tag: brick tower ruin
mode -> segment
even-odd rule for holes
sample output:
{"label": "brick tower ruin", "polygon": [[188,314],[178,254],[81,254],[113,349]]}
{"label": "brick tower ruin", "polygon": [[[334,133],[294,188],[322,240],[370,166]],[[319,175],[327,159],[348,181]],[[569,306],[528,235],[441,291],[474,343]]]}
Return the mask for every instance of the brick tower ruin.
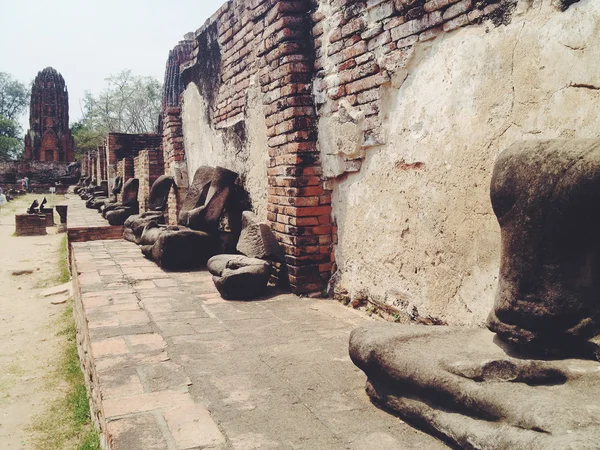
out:
{"label": "brick tower ruin", "polygon": [[69,116],[68,93],[65,82],[61,74],[51,67],[47,67],[37,75],[32,87],[30,110],[30,127],[25,138],[25,160],[56,162],[74,162],[74,143],[69,126]]}

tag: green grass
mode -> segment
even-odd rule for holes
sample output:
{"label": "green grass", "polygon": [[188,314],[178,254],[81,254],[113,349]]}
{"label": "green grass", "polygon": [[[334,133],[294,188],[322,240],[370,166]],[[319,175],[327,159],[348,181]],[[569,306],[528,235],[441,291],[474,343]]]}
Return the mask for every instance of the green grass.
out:
{"label": "green grass", "polygon": [[70,281],[71,277],[69,268],[68,249],[68,243],[67,234],[64,234],[60,244],[59,257],[59,274],[57,278],[57,284],[64,284]]}
{"label": "green grass", "polygon": [[87,392],[80,366],[76,340],[76,331],[72,313],[72,306],[70,305],[59,320],[59,330],[57,335],[64,339],[63,352],[55,370],[48,379],[48,389],[60,389],[61,395],[47,407],[43,413],[34,418],[29,430],[32,434],[31,441],[35,449],[46,450],[63,450],[67,449],[88,450],[100,450],[99,437],[91,421]]}
{"label": "green grass", "polygon": [[[88,397],[78,353],[76,329],[73,317],[72,299],[70,303],[56,323],[57,335],[62,341],[62,353],[53,372],[47,377],[47,389],[61,392],[56,400],[49,404],[44,412],[33,419],[29,430],[32,434],[31,441],[35,449],[46,450],[100,450],[99,436],[91,421]],[[58,255],[58,273],[52,281],[52,285],[66,283],[71,279],[68,261],[68,243],[66,234],[62,239]]]}

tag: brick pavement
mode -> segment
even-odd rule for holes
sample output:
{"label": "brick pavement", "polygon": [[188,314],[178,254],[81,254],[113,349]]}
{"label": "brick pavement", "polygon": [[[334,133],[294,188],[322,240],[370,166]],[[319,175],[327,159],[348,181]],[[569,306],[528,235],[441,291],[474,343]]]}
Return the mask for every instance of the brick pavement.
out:
{"label": "brick pavement", "polygon": [[[143,257],[136,245],[122,240],[72,242],[72,265],[75,287],[75,309],[80,355],[93,402],[93,417],[101,432],[104,447],[118,450],[187,449],[213,448],[224,449],[435,449],[446,448],[441,442],[412,428],[393,416],[374,407],[364,392],[365,375],[351,363],[348,354],[349,331],[371,319],[365,315],[329,300],[308,299],[289,294],[277,294],[252,302],[233,302],[220,299],[207,271],[168,274]],[[97,214],[87,209],[80,214]]]}

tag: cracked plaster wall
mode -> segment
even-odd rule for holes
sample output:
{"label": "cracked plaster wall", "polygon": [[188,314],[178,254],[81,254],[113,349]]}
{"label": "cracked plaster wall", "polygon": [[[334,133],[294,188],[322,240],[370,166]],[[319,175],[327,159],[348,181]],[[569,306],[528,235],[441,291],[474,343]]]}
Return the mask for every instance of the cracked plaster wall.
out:
{"label": "cracked plaster wall", "polygon": [[325,174],[334,190],[333,215],[338,227],[336,290],[354,297],[366,295],[408,311],[409,315],[434,316],[453,324],[482,324],[492,306],[498,271],[500,242],[499,228],[490,206],[489,187],[491,173],[497,154],[519,139],[597,138],[600,128],[600,1],[582,0],[562,13],[550,0],[520,1],[509,24],[497,27],[488,21],[439,35],[431,41],[417,43],[407,53],[406,63],[388,69],[391,81],[382,87],[379,114],[383,124],[380,136],[384,145],[361,146],[360,114],[342,100],[340,110],[329,113],[327,102],[320,111],[319,140]]}

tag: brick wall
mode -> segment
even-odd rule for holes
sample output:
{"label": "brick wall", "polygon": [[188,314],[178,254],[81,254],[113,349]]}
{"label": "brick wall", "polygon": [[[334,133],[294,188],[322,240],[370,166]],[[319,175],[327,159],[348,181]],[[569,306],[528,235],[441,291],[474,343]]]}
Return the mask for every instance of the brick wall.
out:
{"label": "brick wall", "polygon": [[[183,64],[181,74],[185,86],[195,82],[206,104],[207,119],[212,130],[224,134],[248,118],[248,96],[253,83],[257,78],[262,93],[263,113],[267,127],[268,177],[268,220],[285,250],[291,288],[298,293],[318,290],[324,286],[335,266],[333,250],[336,230],[331,218],[331,194],[335,183],[324,175],[318,131],[320,119],[338,111],[341,105],[348,105],[361,117],[357,124],[362,134],[359,150],[346,155],[340,174],[359,171],[367,148],[384,144],[382,124],[387,119],[381,111],[382,87],[393,85],[392,75],[407,62],[407,49],[445,33],[489,18],[496,24],[502,23],[515,2],[457,0],[373,0],[365,1],[343,0],[284,1],[274,0],[231,0],[223,5],[194,35],[191,61]],[[175,110],[171,116],[164,116],[164,143],[171,136],[174,143],[179,143],[179,112]],[[170,204],[177,203],[173,193]],[[171,156],[165,153],[165,164]]]}
{"label": "brick wall", "polygon": [[161,135],[150,133],[136,134],[114,133],[109,133],[105,140],[101,150],[107,163],[106,171],[109,182],[109,190],[113,188],[115,179],[118,173],[118,163],[124,158],[133,158],[137,156],[141,150],[148,148],[160,148],[162,139]]}
{"label": "brick wall", "polygon": [[139,179],[138,199],[141,212],[146,211],[151,187],[154,182],[164,173],[164,169],[163,154],[161,149],[147,149],[140,151],[137,157],[134,158],[134,177]]}
{"label": "brick wall", "polygon": [[170,174],[175,179],[175,185],[169,194],[168,205],[166,215],[169,224],[173,225],[177,224],[177,220],[188,186],[187,168],[185,164],[185,154],[184,147],[181,114],[181,107],[167,107],[163,113],[163,149],[164,169],[165,173]]}
{"label": "brick wall", "polygon": [[47,217],[43,214],[16,214],[15,219],[16,230],[15,232],[16,236],[31,236],[46,235]]}
{"label": "brick wall", "polygon": [[[311,15],[313,23],[312,33],[315,52],[315,70],[314,97],[319,109],[319,113],[328,114],[338,111],[343,103],[355,108],[363,115],[362,128],[363,134],[362,149],[386,143],[381,128],[385,118],[380,114],[381,86],[392,82],[390,74],[405,64],[409,50],[418,43],[431,40],[446,32],[491,18],[495,21],[502,21],[506,13],[515,5],[511,2],[496,2],[492,0],[477,2],[470,0],[419,0],[415,1],[397,0],[376,0],[364,2],[345,0],[320,0],[316,9]],[[355,171],[360,168],[361,155],[352,155],[347,162],[349,171]]]}
{"label": "brick wall", "polygon": [[68,238],[69,244],[76,242],[84,242],[102,240],[118,240],[123,238],[123,226],[103,226],[101,227],[78,227],[68,228]]}
{"label": "brick wall", "polygon": [[106,153],[103,146],[99,146],[97,154],[98,156],[97,165],[98,163],[98,179],[103,181],[108,180],[107,167]]}
{"label": "brick wall", "polygon": [[285,250],[290,286],[295,293],[316,291],[323,287],[330,276],[332,246],[330,193],[324,189],[317,142],[317,118],[311,93],[314,63],[311,33],[310,1],[246,1],[234,0],[225,4],[195,35],[192,61],[185,65],[182,76],[186,83],[193,82],[200,86],[208,106],[211,125],[215,130],[226,130],[245,120],[247,98],[252,79],[257,79],[262,93],[263,113],[267,128],[267,145],[263,152],[268,153],[268,221]]}
{"label": "brick wall", "polygon": [[17,180],[22,178],[27,175],[30,179],[31,183],[38,184],[42,184],[46,183],[51,184],[67,174],[67,168],[70,163],[64,162],[50,162],[28,161],[0,161],[0,183],[3,187],[8,184],[16,184]]}
{"label": "brick wall", "polygon": [[[123,186],[127,180],[134,177],[134,159],[132,158],[126,157],[118,161],[118,168],[117,175],[122,177]],[[122,190],[117,197],[118,201],[122,201]]]}

